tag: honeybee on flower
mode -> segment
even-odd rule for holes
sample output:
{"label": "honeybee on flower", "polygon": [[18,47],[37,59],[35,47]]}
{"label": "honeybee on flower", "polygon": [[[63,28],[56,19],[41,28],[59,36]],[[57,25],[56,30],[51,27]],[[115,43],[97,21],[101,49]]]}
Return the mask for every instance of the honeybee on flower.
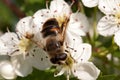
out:
{"label": "honeybee on flower", "polygon": [[[33,16],[29,16],[22,19],[17,23],[16,28],[16,33],[10,32],[5,33],[4,35],[0,37],[0,45],[1,43],[0,50],[0,54],[10,56],[10,60],[9,60],[12,65],[10,64],[13,68],[15,75],[22,76],[22,77],[26,76],[32,72],[32,67],[34,67],[41,70],[45,70],[45,69],[50,67],[53,65],[57,66],[57,69],[60,65],[61,69],[61,70],[58,74],[54,75],[57,76],[61,75],[65,72],[67,72],[67,79],[69,80],[69,77],[71,73],[76,77],[79,79],[96,79],[100,73],[99,69],[96,68],[93,63],[88,61],[91,55],[91,46],[88,44],[84,44],[83,45],[81,36],[85,36],[86,32],[88,32],[89,25],[87,19],[85,15],[77,11],[76,13],[72,13],[71,6],[67,4],[64,0],[52,0],[49,8],[45,9],[38,10]],[[10,76],[13,77],[9,79],[11,79],[16,78],[12,75]],[[83,75],[87,75],[87,77],[85,76],[81,76]],[[7,76],[4,78],[8,78]]]}

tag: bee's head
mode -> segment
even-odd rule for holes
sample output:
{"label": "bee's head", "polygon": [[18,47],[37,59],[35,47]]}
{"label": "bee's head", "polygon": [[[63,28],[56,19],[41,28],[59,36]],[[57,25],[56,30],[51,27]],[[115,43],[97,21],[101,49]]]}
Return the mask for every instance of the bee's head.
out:
{"label": "bee's head", "polygon": [[54,64],[61,64],[61,62],[66,60],[67,56],[67,54],[65,53],[61,53],[59,54],[58,54],[50,59],[50,61]]}

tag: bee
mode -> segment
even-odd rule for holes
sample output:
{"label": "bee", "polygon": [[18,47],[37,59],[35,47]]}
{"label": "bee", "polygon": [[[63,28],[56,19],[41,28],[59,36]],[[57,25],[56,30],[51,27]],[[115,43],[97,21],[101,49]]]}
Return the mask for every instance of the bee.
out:
{"label": "bee", "polygon": [[50,61],[54,64],[60,64],[64,61],[66,60],[67,56],[67,55],[64,50],[63,45],[63,41],[62,30],[59,25],[57,20],[55,19],[57,18],[50,18],[52,19],[48,19],[43,25],[41,33],[42,33],[42,37],[44,38],[44,43],[45,41],[44,45],[45,45],[44,49],[48,54],[50,57]]}

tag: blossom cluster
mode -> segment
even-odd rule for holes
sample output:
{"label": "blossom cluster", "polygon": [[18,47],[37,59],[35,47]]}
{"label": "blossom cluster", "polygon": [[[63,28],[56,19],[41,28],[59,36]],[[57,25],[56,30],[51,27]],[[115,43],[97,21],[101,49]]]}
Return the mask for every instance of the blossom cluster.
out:
{"label": "blossom cluster", "polygon": [[110,36],[114,35],[114,40],[119,47],[120,45],[120,36],[119,38],[120,34],[120,0],[82,0],[83,4],[87,7],[91,7],[89,8],[93,7],[98,6],[99,10],[105,14],[106,15],[102,17],[98,23],[97,28],[99,34],[103,36]]}
{"label": "blossom cluster", "polygon": [[[81,36],[85,36],[89,29],[89,24],[87,20],[86,16],[78,11],[74,13],[73,13],[71,9],[71,5],[69,5],[63,0],[55,0],[51,1],[49,8],[39,10],[32,15],[34,16],[28,16],[23,18],[17,23],[15,31],[17,32],[10,32],[8,29],[8,32],[7,32],[0,37],[0,72],[1,76],[7,79],[13,79],[17,77],[18,76],[24,77],[31,73],[32,73],[33,67],[38,69],[41,70],[49,69],[52,66],[56,66],[56,68],[58,71],[59,72],[53,76],[59,76],[63,74],[63,73],[67,73],[67,79],[69,80],[69,76],[72,75],[77,78],[83,80],[96,80],[100,73],[100,70],[90,61],[89,60],[92,54],[91,47],[91,45],[87,43],[83,43],[82,38]],[[66,61],[66,64],[61,64],[55,65],[50,62],[49,57],[49,56],[45,50],[44,52],[44,45],[43,47],[44,42],[44,38],[42,37],[42,33],[41,33],[43,25],[48,19],[52,19],[50,18],[55,18],[58,22],[59,26],[63,25],[64,24],[66,28],[66,30],[63,36],[65,36],[65,38],[63,44],[64,49],[68,51],[68,57]],[[103,28],[99,27],[97,27],[101,30]],[[105,20],[107,20],[106,18],[105,16]],[[100,24],[101,25],[102,24],[101,21]],[[105,32],[101,32],[101,34],[103,33]],[[95,5],[97,4],[96,2]],[[82,0],[84,1],[86,0]]]}

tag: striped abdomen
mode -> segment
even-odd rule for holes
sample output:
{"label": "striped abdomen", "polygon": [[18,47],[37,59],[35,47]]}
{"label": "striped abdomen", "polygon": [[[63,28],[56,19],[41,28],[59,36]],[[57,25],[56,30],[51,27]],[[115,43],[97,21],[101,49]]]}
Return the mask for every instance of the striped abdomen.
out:
{"label": "striped abdomen", "polygon": [[45,38],[49,36],[53,36],[51,35],[56,36],[59,32],[60,34],[60,28],[56,19],[54,18],[52,18],[48,20],[44,23],[41,33],[42,31],[43,38]]}

